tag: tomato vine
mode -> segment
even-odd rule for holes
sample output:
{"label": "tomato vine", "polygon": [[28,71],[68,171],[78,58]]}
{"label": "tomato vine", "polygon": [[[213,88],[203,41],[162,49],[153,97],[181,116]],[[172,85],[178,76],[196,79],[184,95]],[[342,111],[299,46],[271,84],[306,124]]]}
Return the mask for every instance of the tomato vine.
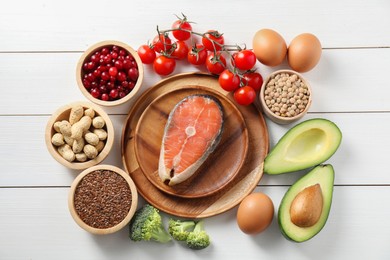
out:
{"label": "tomato vine", "polygon": [[172,24],[171,28],[162,30],[157,26],[157,34],[153,39],[152,43],[141,45],[138,50],[138,54],[144,64],[153,64],[154,71],[161,76],[167,76],[174,72],[176,65],[176,60],[182,60],[186,59],[190,64],[197,66],[205,66],[208,72],[219,77],[219,83],[224,90],[228,91],[232,91],[235,100],[238,104],[245,105],[251,104],[255,99],[255,93],[260,90],[263,80],[261,74],[257,72],[255,67],[257,59],[252,50],[246,48],[246,45],[242,46],[237,44],[233,45],[225,44],[225,35],[217,30],[209,30],[203,33],[194,31],[190,22],[186,16],[182,13],[182,17],[176,16],[178,18]]}

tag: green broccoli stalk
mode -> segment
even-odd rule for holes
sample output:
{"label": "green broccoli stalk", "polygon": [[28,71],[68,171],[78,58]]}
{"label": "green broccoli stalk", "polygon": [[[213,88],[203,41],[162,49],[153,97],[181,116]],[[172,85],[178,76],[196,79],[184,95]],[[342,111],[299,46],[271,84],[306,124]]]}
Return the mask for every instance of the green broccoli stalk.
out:
{"label": "green broccoli stalk", "polygon": [[192,249],[197,249],[195,250],[203,249],[209,246],[210,244],[210,238],[208,234],[206,232],[204,228],[204,224],[203,221],[198,221],[200,222],[197,222],[193,231],[188,234],[186,241],[187,246]]}
{"label": "green broccoli stalk", "polygon": [[168,231],[169,233],[175,240],[180,241],[186,241],[187,238],[190,232],[194,229],[195,225],[195,222],[191,220],[185,220],[185,221],[170,219],[169,222]]}
{"label": "green broccoli stalk", "polygon": [[150,240],[162,243],[166,243],[172,240],[172,239],[168,233],[164,228],[162,223],[162,219],[158,209],[146,203],[144,206],[137,210],[130,223],[129,228],[129,235],[131,240],[136,241],[150,241]]}

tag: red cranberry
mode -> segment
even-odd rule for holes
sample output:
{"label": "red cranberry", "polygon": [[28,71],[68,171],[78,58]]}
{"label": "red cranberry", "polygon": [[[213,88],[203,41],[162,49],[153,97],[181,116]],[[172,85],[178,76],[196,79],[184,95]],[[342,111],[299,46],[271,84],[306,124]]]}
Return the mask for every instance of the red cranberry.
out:
{"label": "red cranberry", "polygon": [[123,62],[119,60],[116,60],[114,64],[114,65],[118,70],[122,70],[123,68]]}
{"label": "red cranberry", "polygon": [[138,70],[138,69],[133,67],[128,70],[128,74],[129,78],[133,81],[136,81],[137,80],[139,75]]}
{"label": "red cranberry", "polygon": [[128,84],[127,88],[129,89],[133,89],[135,87],[135,83],[132,81],[131,80]]}
{"label": "red cranberry", "polygon": [[113,51],[112,53],[111,51],[111,55],[112,59],[116,60],[118,56],[118,53]]}
{"label": "red cranberry", "polygon": [[95,98],[99,98],[100,96],[100,91],[96,88],[91,89],[91,92],[90,92],[93,97]]}
{"label": "red cranberry", "polygon": [[101,52],[104,56],[105,55],[109,53],[109,49],[105,47],[103,48],[102,48]]}
{"label": "red cranberry", "polygon": [[131,68],[132,65],[130,61],[129,60],[125,60],[122,62],[123,68],[123,69],[127,70]]}
{"label": "red cranberry", "polygon": [[114,99],[116,99],[118,97],[118,93],[119,94],[117,89],[112,89],[109,94],[110,97]]}
{"label": "red cranberry", "polygon": [[118,73],[118,69],[115,67],[110,67],[109,71],[108,72],[110,76],[116,76]]}
{"label": "red cranberry", "polygon": [[103,93],[101,96],[101,100],[106,101],[110,100],[109,99],[109,95],[107,93]]}
{"label": "red cranberry", "polygon": [[109,80],[110,76],[108,72],[104,71],[101,73],[101,79],[104,80]]}
{"label": "red cranberry", "polygon": [[121,84],[122,87],[127,88],[129,84],[129,82],[125,80],[126,81],[122,81]]}
{"label": "red cranberry", "polygon": [[126,96],[128,94],[124,91],[120,91],[119,94],[119,98],[122,98]]}
{"label": "red cranberry", "polygon": [[126,74],[123,72],[118,72],[117,77],[116,77],[118,81],[122,82],[126,80],[127,78]]}
{"label": "red cranberry", "polygon": [[115,88],[115,84],[112,82],[107,82],[107,84],[106,85],[109,90],[111,90]]}

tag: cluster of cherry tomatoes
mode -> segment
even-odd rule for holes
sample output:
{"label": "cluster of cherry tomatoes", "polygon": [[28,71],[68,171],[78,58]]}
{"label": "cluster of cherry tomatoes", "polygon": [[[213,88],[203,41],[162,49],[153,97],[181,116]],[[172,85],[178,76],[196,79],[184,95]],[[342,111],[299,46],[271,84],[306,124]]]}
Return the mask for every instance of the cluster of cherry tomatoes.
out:
{"label": "cluster of cherry tomatoes", "polygon": [[210,30],[204,33],[199,33],[192,30],[192,25],[183,14],[183,18],[178,18],[172,25],[171,29],[159,31],[150,44],[141,45],[137,51],[141,59],[144,64],[153,64],[154,71],[159,75],[166,76],[170,74],[175,70],[176,64],[176,60],[186,60],[191,64],[198,66],[205,66],[208,72],[215,75],[219,75],[219,84],[225,90],[233,93],[234,98],[237,103],[241,105],[249,105],[255,101],[257,91],[261,89],[263,79],[260,73],[256,72],[254,68],[257,60],[255,55],[252,50],[242,48],[237,45],[225,45],[224,35],[216,30]]}

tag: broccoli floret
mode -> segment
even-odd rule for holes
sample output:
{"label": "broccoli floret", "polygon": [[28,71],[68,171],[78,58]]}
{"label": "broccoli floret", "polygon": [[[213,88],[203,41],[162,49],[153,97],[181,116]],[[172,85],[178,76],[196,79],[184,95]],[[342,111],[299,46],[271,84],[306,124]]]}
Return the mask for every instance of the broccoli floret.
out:
{"label": "broccoli floret", "polygon": [[150,240],[162,243],[170,242],[172,239],[168,233],[164,228],[162,223],[162,219],[158,209],[149,204],[145,204],[144,206],[137,210],[130,223],[129,228],[129,235],[131,240],[136,241],[150,241]]}
{"label": "broccoli floret", "polygon": [[195,222],[191,220],[184,220],[186,221],[170,219],[168,229],[169,233],[175,240],[180,241],[186,241],[187,238],[190,232],[194,229],[195,225]]}
{"label": "broccoli floret", "polygon": [[204,225],[203,221],[198,221],[200,222],[197,222],[193,231],[188,234],[186,241],[187,246],[192,249],[198,249],[196,250],[207,248],[210,244],[210,238],[208,234],[206,232],[204,228]]}

